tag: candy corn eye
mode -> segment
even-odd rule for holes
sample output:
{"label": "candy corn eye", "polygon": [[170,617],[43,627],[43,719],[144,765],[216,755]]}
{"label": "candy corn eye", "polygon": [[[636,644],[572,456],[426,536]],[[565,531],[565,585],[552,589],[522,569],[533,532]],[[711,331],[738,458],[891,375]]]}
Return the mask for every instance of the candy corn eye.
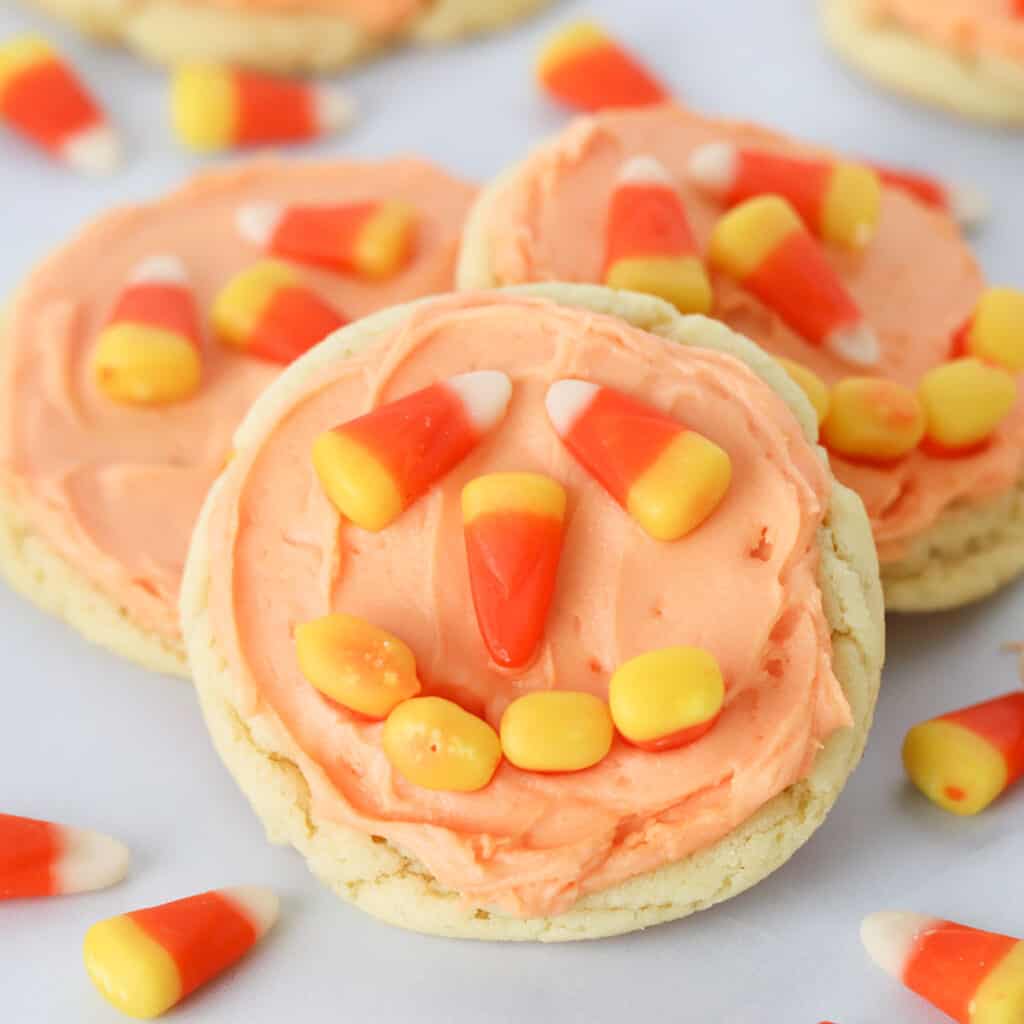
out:
{"label": "candy corn eye", "polygon": [[474,449],[479,440],[503,418],[511,395],[511,382],[506,375],[492,370],[463,374],[400,399],[320,435],[314,443],[312,456],[315,470],[327,496],[342,515],[365,530],[381,531]]}
{"label": "candy corn eye", "polygon": [[671,417],[624,394],[583,381],[563,380],[552,385],[545,400],[549,419],[569,451],[654,539],[676,541],[700,526],[717,508],[728,490],[731,479],[731,461],[727,453],[705,437],[686,429]]}
{"label": "candy corn eye", "polygon": [[829,449],[838,454],[854,459],[883,462],[899,459],[913,451],[923,439],[926,426],[925,412],[916,394],[894,381],[871,377],[843,379],[833,388],[829,412],[822,426],[822,440]]}

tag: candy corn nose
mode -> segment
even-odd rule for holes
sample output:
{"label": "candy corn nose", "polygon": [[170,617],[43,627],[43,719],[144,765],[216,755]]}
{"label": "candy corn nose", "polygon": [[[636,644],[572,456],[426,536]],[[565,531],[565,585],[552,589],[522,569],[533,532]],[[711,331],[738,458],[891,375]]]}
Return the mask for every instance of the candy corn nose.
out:
{"label": "candy corn nose", "polygon": [[883,911],[869,915],[862,922],[860,933],[862,942],[868,954],[876,965],[892,977],[902,979],[904,969],[918,937],[937,923],[937,919],[909,912]]}

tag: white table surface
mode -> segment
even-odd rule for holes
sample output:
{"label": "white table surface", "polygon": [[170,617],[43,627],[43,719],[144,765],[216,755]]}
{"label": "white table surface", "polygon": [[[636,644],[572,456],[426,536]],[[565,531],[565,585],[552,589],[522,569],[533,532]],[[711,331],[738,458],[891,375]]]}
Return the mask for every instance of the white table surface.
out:
{"label": "white table surface", "polygon": [[[785,868],[744,896],[688,920],[620,939],[556,947],[475,944],[422,937],[392,929],[333,899],[312,880],[296,853],[266,844],[261,828],[211,749],[187,684],[147,674],[98,650],[1,587],[0,809],[103,829],[127,841],[136,855],[131,877],[115,890],[68,899],[0,905],[0,1020],[14,1024],[98,1024],[123,1019],[94,993],[81,965],[80,943],[87,925],[102,917],[221,885],[266,882],[283,893],[282,921],[256,954],[172,1015],[184,1022],[452,1022],[665,1020],[706,1024],[927,1023],[940,1016],[877,972],[861,952],[857,931],[861,916],[878,908],[907,907],[1024,935],[1024,787],[975,820],[955,820],[926,803],[904,783],[898,753],[905,730],[919,719],[1012,689],[1016,667],[999,645],[1024,635],[1024,585],[961,613],[892,621],[884,689],[867,757],[824,828]],[[757,119],[851,151],[935,169],[983,185],[995,199],[996,217],[976,240],[981,259],[994,279],[1024,287],[1024,140],[957,123],[876,92],[829,57],[803,0],[634,0],[570,3],[507,35],[438,53],[397,55],[350,76],[365,115],[351,135],[318,148],[320,152],[373,156],[410,151],[428,155],[465,175],[485,179],[564,121],[532,88],[528,70],[539,39],[562,17],[591,11],[629,40],[697,108]],[[84,181],[37,158],[6,134],[0,134],[0,295],[10,292],[35,261],[107,205],[156,195],[205,162],[177,151],[167,128],[165,76],[126,55],[96,48],[5,1],[0,12],[0,35],[39,28],[67,47],[125,131],[131,152],[125,171],[105,181]]]}

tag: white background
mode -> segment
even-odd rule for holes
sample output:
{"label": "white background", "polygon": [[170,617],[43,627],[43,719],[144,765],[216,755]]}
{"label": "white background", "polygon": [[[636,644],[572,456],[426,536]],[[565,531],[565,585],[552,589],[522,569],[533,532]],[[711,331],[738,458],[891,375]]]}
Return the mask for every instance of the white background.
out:
{"label": "white background", "polygon": [[[975,820],[957,820],[930,806],[905,784],[898,757],[902,736],[916,720],[1012,689],[1016,666],[999,645],[1024,635],[1024,585],[978,606],[956,614],[892,621],[884,689],[867,757],[824,829],[787,866],[750,893],[694,918],[616,940],[556,947],[475,944],[420,937],[379,924],[320,890],[293,851],[268,846],[258,823],[211,750],[188,684],[147,674],[90,646],[0,586],[0,809],[103,829],[122,838],[135,851],[133,874],[117,889],[84,897],[0,905],[0,1020],[14,1024],[115,1021],[121,1018],[90,988],[79,946],[87,925],[108,915],[222,885],[266,882],[283,893],[282,921],[256,954],[173,1013],[185,1022],[455,1022],[651,1020],[708,1024],[927,1024],[940,1016],[876,971],[861,952],[856,930],[863,914],[881,908],[910,908],[1024,935],[1024,786]],[[321,152],[373,156],[415,151],[483,180],[565,122],[532,88],[531,58],[545,31],[569,14],[596,13],[643,54],[698,109],[758,119],[814,140],[897,163],[916,164],[984,185],[994,199],[996,216],[977,240],[979,256],[994,279],[1024,287],[1024,140],[961,124],[879,94],[835,63],[816,32],[810,4],[793,0],[607,0],[568,4],[505,36],[441,52],[392,56],[349,77],[365,113],[352,135],[321,147]],[[0,37],[33,27],[66,46],[124,130],[131,151],[125,171],[101,183],[75,179],[0,132],[0,294],[8,294],[32,265],[94,214],[113,204],[154,196],[203,163],[177,151],[167,128],[165,75],[123,54],[95,48],[5,2],[0,12]]]}

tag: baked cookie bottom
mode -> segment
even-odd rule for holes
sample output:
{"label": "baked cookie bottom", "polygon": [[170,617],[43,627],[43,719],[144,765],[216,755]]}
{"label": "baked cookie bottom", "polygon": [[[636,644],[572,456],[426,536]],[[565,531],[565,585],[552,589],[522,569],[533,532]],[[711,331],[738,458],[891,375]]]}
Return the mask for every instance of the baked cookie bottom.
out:
{"label": "baked cookie bottom", "polygon": [[397,36],[374,36],[344,16],[321,13],[245,12],[199,5],[181,0],[27,0],[39,8],[95,38],[124,45],[156,63],[171,64],[194,61],[225,62],[279,72],[328,72],[350,65],[391,44],[405,41],[422,44],[446,43],[475,33],[498,29],[546,7],[553,0],[439,0]]}
{"label": "baked cookie bottom", "polygon": [[875,25],[864,16],[863,0],[821,0],[820,10],[823,29],[833,48],[846,60],[864,74],[889,88],[965,117],[1009,127],[1024,128],[1024,66],[993,56],[966,59],[926,41],[894,25]]}
{"label": "baked cookie bottom", "polygon": [[[312,871],[338,895],[377,918],[417,932],[475,939],[561,941],[607,937],[686,916],[736,895],[756,884],[788,860],[821,824],[863,753],[877,697],[884,647],[884,621],[875,550],[861,501],[850,490],[836,484],[826,522],[820,533],[821,559],[820,577],[826,615],[831,627],[835,670],[851,704],[855,725],[832,736],[819,754],[811,776],[784,791],[723,840],[682,860],[581,899],[570,911],[552,918],[519,919],[462,903],[457,894],[442,887],[424,867],[381,838],[372,837],[318,816],[310,798],[310,767],[299,768],[302,753],[271,710],[245,717],[237,688],[213,633],[206,605],[213,559],[207,542],[208,522],[223,483],[217,482],[208,497],[193,540],[182,590],[182,623],[201,706],[217,750],[275,842],[294,846],[306,859]],[[612,315],[678,342],[730,351],[747,363],[789,401],[809,437],[815,437],[814,416],[807,401],[773,360],[721,324],[699,317],[682,317],[661,300],[594,287],[563,285],[530,285],[510,290]],[[265,429],[321,369],[397,326],[413,308],[405,306],[367,318],[322,343],[259,401],[235,438],[240,450]],[[314,784],[330,785],[321,773]]]}

